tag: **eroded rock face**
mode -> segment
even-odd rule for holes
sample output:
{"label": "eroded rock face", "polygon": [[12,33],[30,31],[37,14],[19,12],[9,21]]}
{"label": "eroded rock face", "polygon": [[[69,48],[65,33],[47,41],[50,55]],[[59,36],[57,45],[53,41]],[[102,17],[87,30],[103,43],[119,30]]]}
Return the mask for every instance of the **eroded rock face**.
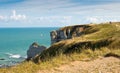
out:
{"label": "eroded rock face", "polygon": [[44,46],[40,46],[35,42],[31,45],[30,45],[29,49],[27,51],[27,58],[28,60],[35,57],[36,55],[41,53],[42,51],[46,49],[46,47]]}
{"label": "eroded rock face", "polygon": [[50,31],[51,40],[51,44],[64,40],[74,38],[72,37],[77,37],[82,35],[84,30],[88,27],[90,26],[82,25],[77,25],[75,26],[71,26],[59,29],[60,30],[55,30],[51,32]]}

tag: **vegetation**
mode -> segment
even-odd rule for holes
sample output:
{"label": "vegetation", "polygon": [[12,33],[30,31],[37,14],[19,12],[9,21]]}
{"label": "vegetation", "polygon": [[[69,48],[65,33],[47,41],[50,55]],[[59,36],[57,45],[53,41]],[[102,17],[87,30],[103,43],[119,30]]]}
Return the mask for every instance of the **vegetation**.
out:
{"label": "vegetation", "polygon": [[[52,68],[54,69],[56,67],[60,66],[64,64],[68,64],[73,61],[77,61],[75,60],[80,61],[87,61],[98,58],[99,56],[103,56],[107,54],[112,53],[117,55],[120,56],[120,49],[113,49],[115,50],[106,48],[100,48],[102,49],[97,49],[94,51],[90,49],[85,50],[85,49],[80,52],[82,53],[75,53],[69,54],[69,57],[68,55],[64,55],[62,54],[53,58],[50,60],[45,61],[40,63],[37,63],[37,64],[31,61],[27,62],[24,62],[16,66],[12,66],[14,67],[0,69],[0,72],[3,73],[35,73],[40,70],[44,70],[46,69],[48,70]],[[84,60],[87,59],[89,60]]]}
{"label": "vegetation", "polygon": [[[62,54],[68,55],[72,53],[81,53],[82,50],[90,49],[94,51],[94,50],[104,48],[104,47],[106,48],[113,49],[117,48],[115,49],[120,49],[120,23],[115,22],[113,23],[109,23],[94,25],[89,25],[90,26],[84,30],[82,35],[79,37],[75,37],[75,38],[62,41],[59,42],[52,45],[51,47],[44,51],[33,60],[36,62],[41,61],[45,61],[50,59],[56,56],[58,56]],[[68,29],[67,28],[66,26],[64,29]],[[68,28],[72,28],[69,26]],[[85,25],[85,26],[89,26],[87,25]]]}
{"label": "vegetation", "polygon": [[[120,24],[119,22],[116,22],[112,23],[108,23],[95,25],[91,25],[83,31],[83,35],[80,36],[82,37],[77,37],[70,39],[62,41],[59,42],[52,45],[48,49],[43,51],[42,53],[35,57],[32,61],[26,62],[24,62],[18,65],[8,68],[4,68],[0,69],[0,72],[3,73],[35,73],[39,70],[49,69],[54,68],[61,65],[72,62],[73,61],[88,61],[84,59],[86,59],[90,60],[98,58],[99,56],[103,56],[107,57],[112,56],[119,58],[120,56]],[[68,28],[70,27],[66,27],[63,29]]]}

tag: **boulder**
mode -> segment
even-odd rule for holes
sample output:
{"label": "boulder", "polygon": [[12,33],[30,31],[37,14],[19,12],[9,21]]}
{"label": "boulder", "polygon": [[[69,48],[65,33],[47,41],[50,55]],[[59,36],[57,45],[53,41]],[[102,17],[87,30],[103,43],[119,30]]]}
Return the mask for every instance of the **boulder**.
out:
{"label": "boulder", "polygon": [[31,45],[30,45],[29,49],[27,51],[27,60],[29,60],[33,58],[37,55],[41,53],[42,51],[46,49],[46,47],[44,46],[39,46],[38,43],[35,42]]}
{"label": "boulder", "polygon": [[0,60],[6,60],[4,58],[0,58]]}

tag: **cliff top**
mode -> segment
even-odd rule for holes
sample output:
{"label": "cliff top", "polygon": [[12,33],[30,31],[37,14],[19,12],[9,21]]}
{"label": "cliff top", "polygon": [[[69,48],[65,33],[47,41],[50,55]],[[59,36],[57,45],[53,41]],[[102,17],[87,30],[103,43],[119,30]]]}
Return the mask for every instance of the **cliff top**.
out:
{"label": "cliff top", "polygon": [[42,52],[40,56],[37,56],[40,58],[38,59],[45,60],[52,57],[62,54],[68,54],[76,52],[80,52],[83,49],[88,49],[88,48],[93,50],[98,49],[105,47],[110,48],[108,49],[120,48],[120,22],[110,22],[108,23],[95,24],[93,25],[94,24],[90,25],[92,24],[86,25],[80,25],[70,26],[62,28],[59,29],[61,30],[65,30],[69,28],[82,27],[87,26],[87,27],[83,32],[83,34],[79,37],[75,37],[71,39],[63,40],[59,42],[55,43],[48,48],[48,49],[43,52]]}

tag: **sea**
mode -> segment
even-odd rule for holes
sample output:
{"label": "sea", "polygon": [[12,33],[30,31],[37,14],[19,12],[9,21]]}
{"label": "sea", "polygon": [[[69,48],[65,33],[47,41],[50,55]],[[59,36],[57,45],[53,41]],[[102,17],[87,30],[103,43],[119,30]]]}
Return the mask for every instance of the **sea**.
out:
{"label": "sea", "polygon": [[57,27],[53,28],[54,27],[43,27],[39,28],[0,28],[0,67],[5,66],[9,66],[17,64],[23,61],[27,58],[27,50],[28,50],[30,45],[34,42],[36,42],[40,44],[38,45],[43,45],[47,47],[49,47],[51,43],[50,34],[51,31],[54,30],[58,29]]}

